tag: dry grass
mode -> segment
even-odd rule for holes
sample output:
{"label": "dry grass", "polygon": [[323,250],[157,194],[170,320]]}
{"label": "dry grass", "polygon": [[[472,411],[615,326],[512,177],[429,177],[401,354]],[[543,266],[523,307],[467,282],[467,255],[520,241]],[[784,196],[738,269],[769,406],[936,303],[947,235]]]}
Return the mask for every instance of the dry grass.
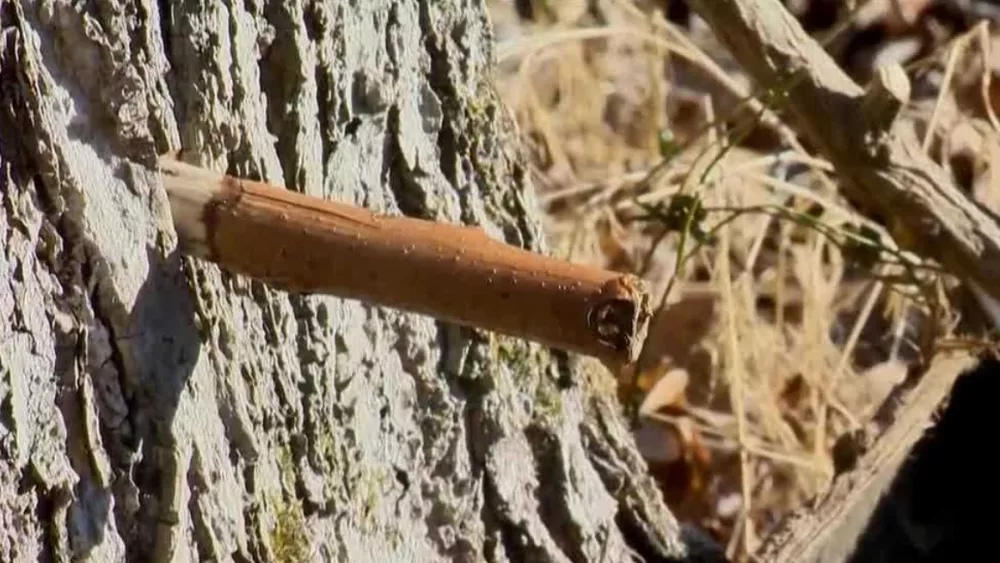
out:
{"label": "dry grass", "polygon": [[[857,214],[836,195],[836,179],[829,164],[793,143],[781,127],[759,125],[743,142],[727,148],[734,124],[720,125],[747,91],[746,80],[704,32],[694,39],[623,0],[608,1],[612,23],[598,28],[570,4],[543,24],[525,24],[512,15],[507,1],[490,1],[500,34],[498,89],[515,114],[531,156],[540,200],[546,206],[546,228],[555,253],[569,259],[637,273],[663,294],[663,308],[652,326],[644,363],[628,402],[645,401],[636,437],[675,514],[714,533],[737,559],[744,558],[783,515],[828,486],[834,472],[831,450],[837,436],[864,423],[908,368],[954,332],[963,312],[947,279],[904,254],[917,270],[890,264],[858,264],[858,254],[842,244],[851,225],[881,233],[886,258],[895,250],[879,224]],[[930,125],[927,148],[953,166],[957,154],[976,153],[974,193],[983,201],[999,201],[990,155],[1000,153],[994,115],[973,119],[963,107],[961,91],[975,91],[983,81],[972,81],[961,90],[949,80],[937,99],[914,104],[909,117]],[[698,247],[690,235],[665,231],[660,222],[639,220],[643,205],[670,204],[677,194],[695,195],[709,212],[701,226],[717,235],[710,243]],[[809,211],[835,240],[789,217]],[[915,70],[946,67],[948,51]],[[976,67],[960,51],[951,58],[968,68]],[[975,31],[980,50],[992,40],[982,31]],[[737,208],[762,211],[732,217]],[[971,38],[952,45],[974,46]],[[664,148],[675,153],[664,161]],[[992,87],[985,79],[984,97]]]}

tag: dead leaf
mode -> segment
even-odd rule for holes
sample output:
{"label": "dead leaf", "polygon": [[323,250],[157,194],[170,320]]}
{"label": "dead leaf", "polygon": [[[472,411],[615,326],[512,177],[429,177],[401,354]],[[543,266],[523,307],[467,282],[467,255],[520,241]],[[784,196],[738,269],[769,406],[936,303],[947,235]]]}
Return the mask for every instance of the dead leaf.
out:
{"label": "dead leaf", "polygon": [[615,221],[609,212],[596,222],[598,233],[598,243],[608,268],[621,271],[634,271],[635,265],[632,259],[630,246],[626,241],[626,234],[622,226]]}
{"label": "dead leaf", "polygon": [[683,448],[677,431],[661,421],[647,418],[642,418],[635,433],[635,438],[638,449],[647,462],[659,464],[669,464],[678,461],[683,456]]}
{"label": "dead leaf", "polygon": [[[659,380],[659,374],[674,366],[692,369],[690,362],[697,354],[698,345],[703,341],[714,324],[716,312],[717,292],[707,287],[684,292],[680,300],[661,309],[650,322],[647,339],[640,357],[639,364],[648,367],[648,374],[642,374],[654,381]],[[706,374],[692,372],[696,378]]]}
{"label": "dead leaf", "polygon": [[794,411],[798,409],[806,395],[807,387],[805,379],[801,374],[795,374],[785,382],[779,397],[784,410],[789,411]]}
{"label": "dead leaf", "polygon": [[866,391],[865,403],[875,407],[882,404],[894,388],[905,380],[908,370],[908,365],[897,359],[891,359],[870,368],[861,374],[865,385],[859,387]]}
{"label": "dead leaf", "polygon": [[669,371],[656,381],[652,387],[647,393],[639,409],[641,414],[646,414],[655,412],[664,407],[677,405],[683,398],[689,379],[688,372],[680,367]]}

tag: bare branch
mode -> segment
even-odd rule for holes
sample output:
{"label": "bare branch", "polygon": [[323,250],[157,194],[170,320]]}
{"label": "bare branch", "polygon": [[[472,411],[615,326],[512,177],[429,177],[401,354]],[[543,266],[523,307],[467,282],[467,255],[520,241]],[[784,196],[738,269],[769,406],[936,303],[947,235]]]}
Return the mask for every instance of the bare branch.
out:
{"label": "bare branch", "polygon": [[766,89],[787,89],[787,102],[800,130],[811,138],[843,178],[843,191],[864,210],[886,217],[890,233],[901,247],[934,259],[962,279],[976,281],[990,295],[1000,298],[1000,223],[996,215],[965,196],[936,164],[924,154],[913,130],[895,121],[900,98],[906,91],[892,71],[879,73],[880,80],[867,93],[847,76],[815,40],[809,37],[778,0],[691,0],[691,4],[754,79]]}
{"label": "bare branch", "polygon": [[757,554],[761,560],[776,563],[791,563],[825,561],[847,561],[856,549],[858,540],[865,534],[873,512],[889,490],[912,449],[934,422],[934,416],[945,402],[956,380],[977,366],[978,358],[962,351],[937,355],[920,378],[911,378],[913,385],[901,385],[887,400],[873,422],[855,434],[846,435],[838,442],[837,455],[840,459],[840,471],[828,491],[813,503],[789,516],[779,530],[770,536]]}

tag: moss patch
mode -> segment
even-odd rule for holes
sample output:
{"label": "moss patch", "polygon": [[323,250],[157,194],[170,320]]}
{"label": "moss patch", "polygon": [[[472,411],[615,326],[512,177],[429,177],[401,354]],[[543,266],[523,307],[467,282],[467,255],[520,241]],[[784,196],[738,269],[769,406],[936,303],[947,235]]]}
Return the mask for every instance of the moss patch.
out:
{"label": "moss patch", "polygon": [[310,549],[309,540],[306,530],[304,516],[300,505],[292,503],[282,503],[275,514],[275,524],[270,533],[270,541],[275,560],[280,563],[305,563],[310,561]]}

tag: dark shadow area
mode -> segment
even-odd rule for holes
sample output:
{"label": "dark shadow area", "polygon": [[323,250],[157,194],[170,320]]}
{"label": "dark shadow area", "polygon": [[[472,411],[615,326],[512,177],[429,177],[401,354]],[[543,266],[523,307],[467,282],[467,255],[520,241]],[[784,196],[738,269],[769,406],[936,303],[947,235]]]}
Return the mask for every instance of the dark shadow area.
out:
{"label": "dark shadow area", "polygon": [[[66,429],[66,457],[79,482],[52,486],[34,466],[24,467],[20,492],[36,491],[37,501],[34,516],[42,525],[43,554],[50,557],[68,547],[75,560],[86,555],[105,538],[110,503],[129,561],[150,561],[158,524],[165,521],[164,506],[167,500],[171,452],[175,449],[171,429],[180,398],[194,369],[201,347],[190,286],[177,251],[165,256],[147,241],[147,274],[133,304],[126,306],[109,276],[101,249],[88,239],[83,220],[83,190],[90,190],[92,200],[113,196],[98,184],[69,185],[77,180],[56,166],[58,153],[36,139],[48,139],[38,124],[27,93],[32,82],[21,57],[0,55],[0,191],[9,198],[29,189],[32,203],[44,217],[45,227],[37,237],[36,258],[57,279],[63,294],[53,293],[45,308],[51,322],[55,361],[52,375],[58,387],[53,408],[58,410]],[[22,25],[15,3],[1,3],[0,28],[17,31]],[[13,31],[0,36],[0,52],[21,53],[25,36]],[[127,185],[137,182],[124,167],[116,172]],[[148,155],[132,154],[132,162],[149,162]],[[12,227],[24,230],[29,226],[15,220]],[[25,276],[16,283],[34,283]],[[52,463],[61,452],[52,452]],[[5,210],[13,218],[16,211]]]}
{"label": "dark shadow area", "polygon": [[[150,561],[155,545],[157,527],[163,520],[169,482],[177,478],[167,473],[176,467],[171,458],[176,445],[171,430],[181,395],[193,371],[201,348],[189,286],[176,250],[165,258],[153,249],[147,249],[149,272],[130,311],[122,304],[107,278],[101,275],[91,299],[96,319],[88,330],[81,327],[68,331],[56,329],[56,375],[61,383],[57,403],[66,422],[69,459],[80,479],[72,491],[58,491],[69,507],[67,526],[72,529],[70,550],[77,556],[86,554],[103,541],[108,522],[102,518],[113,498],[116,529],[124,541],[128,561]],[[101,445],[109,463],[102,477],[87,452],[87,425],[94,425],[99,432]],[[107,330],[112,344],[110,357],[97,350],[106,349],[94,335],[97,326]],[[79,407],[91,398],[98,420],[88,421],[85,409]],[[93,257],[83,268],[92,269],[99,259]],[[59,498],[44,499],[47,505],[60,502]],[[118,404],[115,398],[120,397],[125,404]]]}
{"label": "dark shadow area", "polygon": [[873,514],[850,561],[854,563],[871,562],[987,561],[996,558],[996,534],[1000,526],[1000,461],[995,450],[1000,441],[997,402],[1000,397],[1000,360],[985,357],[975,369],[960,376],[954,385],[948,403],[915,446]]}
{"label": "dark shadow area", "polygon": [[[127,561],[149,561],[152,557],[159,525],[168,520],[171,482],[185,484],[188,477],[169,474],[176,468],[173,453],[176,447],[172,429],[179,401],[197,362],[201,346],[189,284],[176,251],[165,257],[151,248],[147,249],[148,274],[130,311],[122,302],[106,275],[92,273],[103,268],[95,248],[85,241],[90,257],[81,267],[85,277],[96,276],[96,288],[90,296],[94,317],[89,323],[82,319],[70,331],[55,327],[56,353],[55,375],[61,384],[56,400],[67,427],[67,452],[74,471],[81,477],[72,490],[50,492],[41,502],[51,514],[53,506],[66,503],[70,548],[75,557],[85,556],[105,539],[109,503],[113,500],[115,524],[125,546]],[[92,428],[100,434],[97,440],[87,434]],[[72,281],[62,280],[67,288]]]}
{"label": "dark shadow area", "polygon": [[[170,499],[160,497],[161,493],[173,489],[166,480],[178,478],[166,473],[176,466],[169,460],[176,444],[171,430],[181,395],[195,367],[201,348],[201,339],[195,321],[194,301],[182,263],[183,257],[175,250],[165,258],[150,248],[148,252],[149,273],[129,314],[129,350],[136,379],[129,390],[129,418],[134,434],[131,445],[135,461],[131,468],[131,478],[123,474],[115,486],[116,518],[120,525],[131,524],[131,530],[118,530],[126,540],[128,561],[146,561],[152,556],[157,526]],[[139,505],[131,507],[133,514],[122,512],[130,508],[122,503],[137,494]],[[186,484],[187,476],[181,476],[179,481]]]}

